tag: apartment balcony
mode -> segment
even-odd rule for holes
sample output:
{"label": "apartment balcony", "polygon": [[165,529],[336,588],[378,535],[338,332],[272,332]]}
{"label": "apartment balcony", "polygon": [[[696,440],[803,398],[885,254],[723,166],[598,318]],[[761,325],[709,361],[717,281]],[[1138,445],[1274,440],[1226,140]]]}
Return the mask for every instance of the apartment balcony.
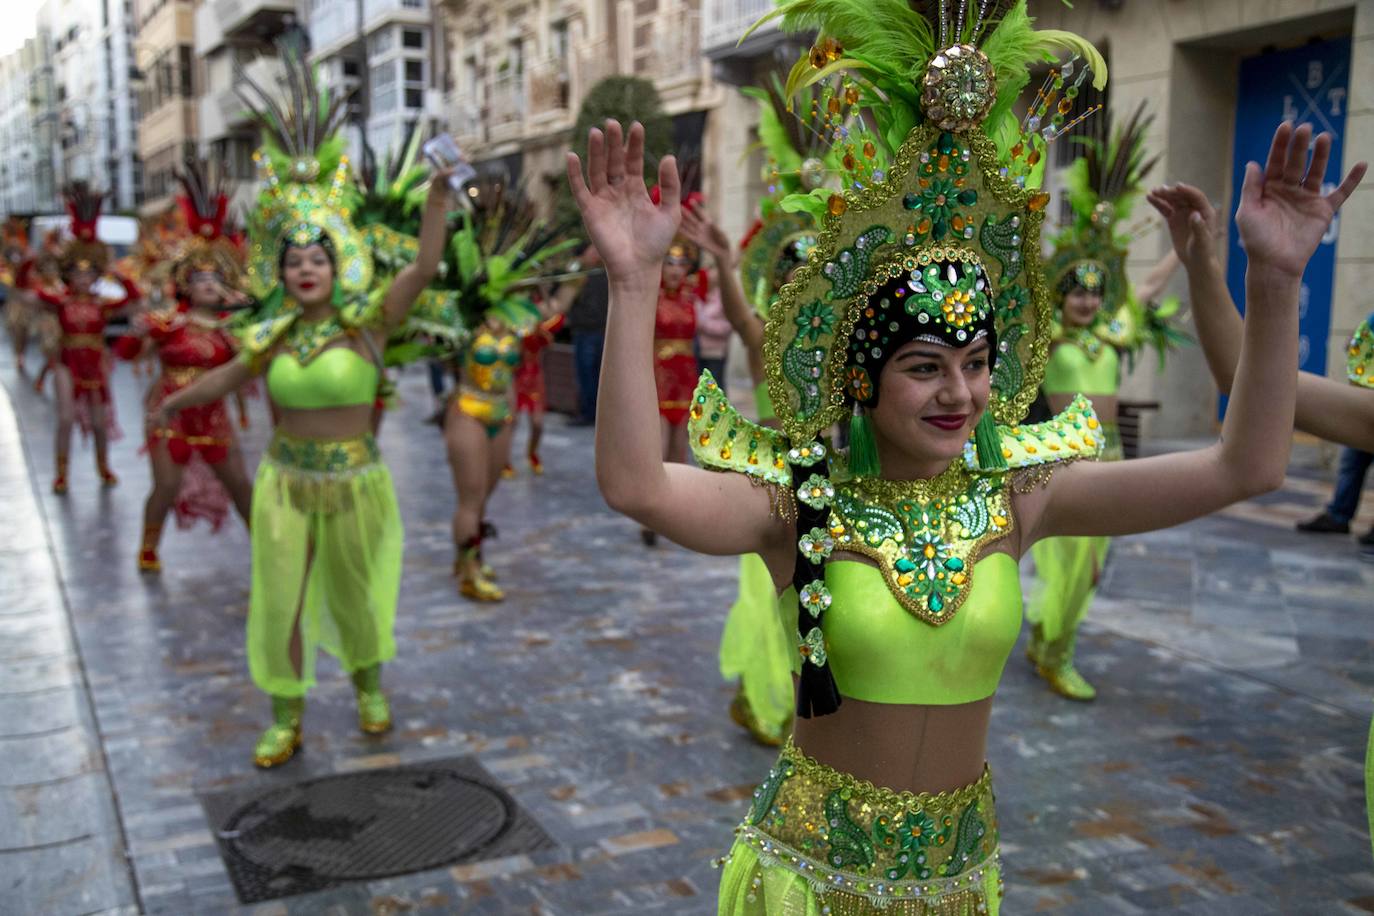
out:
{"label": "apartment balcony", "polygon": [[387,21],[407,22],[417,24],[429,24],[431,20],[431,7],[430,0],[363,0],[363,19],[365,31],[370,32]]}
{"label": "apartment balcony", "polygon": [[700,51],[714,64],[717,77],[727,82],[742,85],[755,83],[756,65],[770,66],[779,49],[790,43],[801,45],[803,41],[780,31],[777,20],[773,20],[761,27],[741,43],[741,38],[756,22],[775,8],[774,0],[701,0],[700,29]]}
{"label": "apartment balcony", "polygon": [[523,73],[507,72],[499,75],[491,85],[485,120],[489,141],[511,139],[519,136],[527,110],[527,93]]}
{"label": "apartment balcony", "polygon": [[208,0],[196,11],[196,54],[206,54],[228,39],[245,38],[269,38],[282,31],[284,17],[296,14],[296,0]]}
{"label": "apartment balcony", "polygon": [[[231,85],[212,87],[200,97],[199,120],[200,137],[203,141],[212,142],[235,133],[252,121],[247,107]],[[284,68],[280,61],[272,58],[259,58],[245,67],[246,74],[258,85],[272,91],[278,86],[278,79],[284,77]]]}
{"label": "apartment balcony", "polygon": [[528,79],[529,101],[529,112],[531,119],[537,121],[554,120],[567,115],[572,106],[572,77],[566,59],[551,57],[530,66]]}
{"label": "apartment balcony", "polygon": [[579,107],[583,98],[598,82],[616,73],[616,63],[615,49],[608,38],[585,42],[577,49],[572,76],[572,84],[570,106],[575,110]]}
{"label": "apartment balcony", "polygon": [[684,6],[678,7],[660,15],[654,20],[647,54],[639,57],[636,69],[640,76],[653,80],[662,92],[671,92],[673,87],[699,83],[706,74],[706,63],[702,56],[700,13]]}

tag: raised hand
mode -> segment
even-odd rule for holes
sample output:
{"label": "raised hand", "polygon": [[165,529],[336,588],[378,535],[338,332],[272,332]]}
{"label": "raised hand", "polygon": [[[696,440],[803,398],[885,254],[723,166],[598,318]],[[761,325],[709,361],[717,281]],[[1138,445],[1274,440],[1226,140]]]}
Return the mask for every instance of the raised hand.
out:
{"label": "raised hand", "polygon": [[660,203],[654,204],[643,179],[644,128],[636,121],[625,138],[619,121],[607,120],[605,131],[591,129],[588,144],[587,178],[584,182],[580,160],[574,152],[567,155],[568,177],[573,196],[581,212],[589,238],[599,252],[611,281],[642,280],[656,287],[663,260],[677,232],[680,218],[680,181],[674,156],[664,157],[659,166]]}
{"label": "raised hand", "polygon": [[1164,219],[1169,231],[1175,252],[1183,264],[1190,269],[1216,257],[1216,240],[1221,230],[1221,222],[1217,212],[1205,195],[1196,187],[1182,183],[1170,186],[1161,186],[1149,191],[1146,198]]}
{"label": "raised hand", "polygon": [[730,269],[734,263],[733,251],[729,238],[721,228],[713,222],[700,205],[684,208],[681,226],[682,233],[706,252],[712,255],[723,269]]}
{"label": "raised hand", "polygon": [[1254,162],[1247,164],[1236,221],[1250,263],[1293,276],[1300,276],[1335,214],[1361,181],[1368,167],[1364,161],[1355,165],[1336,189],[1322,195],[1322,182],[1330,158],[1331,138],[1326,132],[1316,138],[1308,164],[1308,150],[1311,139],[1311,125],[1302,125],[1295,130],[1290,122],[1283,122],[1276,131],[1264,169]]}

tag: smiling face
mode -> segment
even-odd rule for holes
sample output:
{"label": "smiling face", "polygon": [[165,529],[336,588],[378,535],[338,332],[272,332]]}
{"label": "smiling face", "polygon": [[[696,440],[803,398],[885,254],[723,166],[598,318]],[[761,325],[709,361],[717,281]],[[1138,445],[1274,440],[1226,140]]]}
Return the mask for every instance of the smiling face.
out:
{"label": "smiling face", "polygon": [[1075,287],[1065,294],[1062,308],[1063,322],[1066,328],[1077,328],[1088,327],[1092,325],[1102,304],[1101,292],[1089,291],[1079,286]]}
{"label": "smiling face", "polygon": [[304,306],[318,305],[329,300],[332,294],[334,275],[333,264],[326,249],[317,243],[304,247],[288,247],[282,259],[281,274],[286,293]]}
{"label": "smiling face", "polygon": [[691,269],[691,264],[687,259],[670,256],[664,260],[662,272],[662,282],[665,289],[670,292],[676,292],[684,283]]}
{"label": "smiling face", "polygon": [[959,457],[988,404],[991,388],[990,341],[984,337],[968,347],[957,349],[917,339],[898,348],[879,376],[877,405],[869,411],[884,477],[895,480],[932,476]]}
{"label": "smiling face", "polygon": [[88,295],[99,278],[99,274],[93,267],[78,267],[70,270],[66,276],[66,284],[73,295],[82,296]]}

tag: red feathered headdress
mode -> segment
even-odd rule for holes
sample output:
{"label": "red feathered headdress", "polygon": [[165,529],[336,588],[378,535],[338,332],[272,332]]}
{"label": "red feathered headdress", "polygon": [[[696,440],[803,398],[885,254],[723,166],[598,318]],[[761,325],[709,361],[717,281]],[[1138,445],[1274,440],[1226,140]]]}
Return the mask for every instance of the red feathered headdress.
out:
{"label": "red feathered headdress", "polygon": [[63,272],[74,269],[88,269],[103,273],[108,263],[109,253],[108,247],[99,241],[97,233],[99,217],[106,195],[95,191],[85,181],[75,181],[65,189],[64,194],[67,209],[70,216],[70,227],[73,238],[65,245],[61,259]]}

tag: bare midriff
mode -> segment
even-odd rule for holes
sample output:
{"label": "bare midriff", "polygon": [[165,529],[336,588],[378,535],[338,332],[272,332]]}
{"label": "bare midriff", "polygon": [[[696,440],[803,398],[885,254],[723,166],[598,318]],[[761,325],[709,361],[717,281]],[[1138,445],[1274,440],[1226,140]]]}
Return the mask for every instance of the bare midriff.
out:
{"label": "bare midriff", "polygon": [[373,405],[353,405],[339,407],[290,410],[278,407],[279,413],[277,430],[284,434],[295,438],[340,440],[360,437],[371,432],[373,427]]}

